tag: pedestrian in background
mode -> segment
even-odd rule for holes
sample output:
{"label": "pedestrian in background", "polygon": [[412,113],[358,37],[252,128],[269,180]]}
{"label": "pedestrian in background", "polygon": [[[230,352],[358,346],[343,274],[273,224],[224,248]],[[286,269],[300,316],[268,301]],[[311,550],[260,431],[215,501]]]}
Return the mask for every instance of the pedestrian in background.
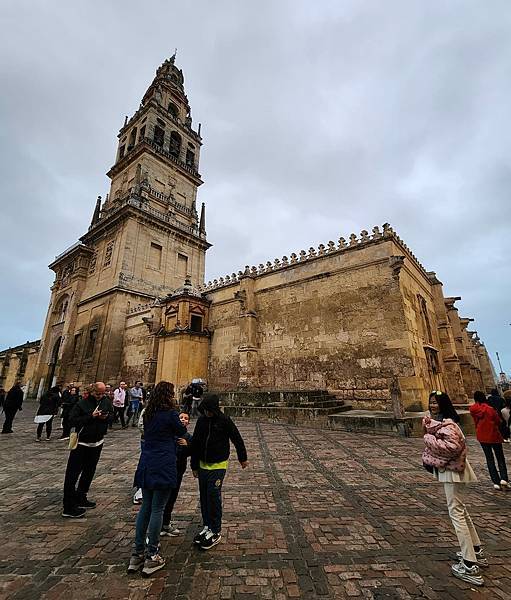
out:
{"label": "pedestrian in background", "polygon": [[[121,381],[118,388],[114,389],[113,398],[114,416],[119,418],[122,427],[124,430],[127,426],[125,422],[125,418],[126,398],[127,394],[126,390],[127,386],[125,382]],[[105,389],[106,392],[106,386]]]}
{"label": "pedestrian in background", "polygon": [[2,430],[2,434],[8,434],[13,433],[12,427],[13,421],[18,411],[21,411],[23,402],[24,394],[20,382],[16,382],[11,388],[6,395],[4,402],[4,410],[5,418]]}
{"label": "pedestrian in background", "polygon": [[128,415],[127,424],[128,426],[131,418],[132,420],[132,427],[136,427],[138,423],[138,420],[143,402],[144,394],[142,386],[142,383],[137,381],[134,386],[129,391],[129,409]]}
{"label": "pedestrian in background", "polygon": [[62,402],[61,406],[62,408],[61,414],[62,418],[62,436],[58,439],[64,440],[68,440],[70,436],[71,430],[71,426],[69,421],[69,417],[71,410],[79,398],[79,390],[76,386],[71,386],[68,390],[64,391],[62,395]]}
{"label": "pedestrian in background", "polygon": [[59,385],[56,385],[42,395],[37,413],[34,422],[37,423],[36,441],[41,442],[41,437],[44,427],[46,427],[46,441],[50,441],[51,437],[53,418],[58,412],[61,400],[61,389]]}
{"label": "pedestrian in background", "polygon": [[[474,394],[474,399],[475,403],[471,405],[469,409],[475,424],[476,432],[476,437],[482,447],[486,460],[489,473],[496,490],[507,489],[509,485],[507,469],[503,449],[503,437],[501,433],[501,425],[502,417],[488,402],[484,393],[477,390]],[[495,465],[495,458],[497,458],[498,470]]]}

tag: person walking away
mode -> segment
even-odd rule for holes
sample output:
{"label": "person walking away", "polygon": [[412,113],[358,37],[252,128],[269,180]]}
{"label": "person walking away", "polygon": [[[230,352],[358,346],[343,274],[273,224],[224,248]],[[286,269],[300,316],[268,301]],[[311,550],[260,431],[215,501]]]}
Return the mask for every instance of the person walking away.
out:
{"label": "person walking away", "polygon": [[124,430],[127,426],[125,422],[126,394],[127,395],[126,389],[127,387],[126,383],[122,381],[119,385],[119,387],[114,390],[113,404],[115,416],[119,418],[122,427]]}
{"label": "person walking away", "polygon": [[163,381],[157,384],[143,413],[144,440],[135,478],[136,486],[142,488],[143,496],[136,523],[136,532],[132,555],[128,567],[128,573],[134,573],[141,569],[144,576],[148,576],[164,567],[166,562],[159,552],[159,543],[162,524],[163,512],[171,491],[177,484],[175,437],[182,437],[187,431],[180,421],[178,413],[175,409],[174,394],[174,387],[172,383]]}
{"label": "person walking away", "polygon": [[62,397],[62,410],[61,414],[62,418],[62,434],[59,440],[69,440],[70,435],[71,431],[71,426],[69,420],[69,416],[72,408],[79,398],[79,391],[77,387],[71,386],[68,391],[63,392]]}
{"label": "person walking away", "polygon": [[[502,445],[503,439],[501,432],[501,417],[491,405],[487,401],[484,393],[477,390],[474,394],[475,403],[469,407],[470,412],[475,424],[476,432],[476,437],[480,444],[484,452],[489,473],[494,485],[494,489],[499,490],[503,489],[506,490],[509,486],[507,469]],[[498,470],[495,465],[495,458],[497,458]]]}
{"label": "person walking away", "polygon": [[43,429],[46,426],[46,440],[50,441],[51,437],[53,418],[58,413],[61,397],[60,386],[56,385],[41,396],[40,404],[33,422],[37,423],[36,441],[40,442]]}
{"label": "person walking away", "polygon": [[132,418],[132,427],[136,427],[137,425],[140,412],[143,401],[143,390],[141,386],[141,382],[136,382],[134,387],[132,387],[129,391],[130,414],[128,418],[127,424],[129,424],[130,418]]}
{"label": "person walking away", "polygon": [[204,550],[208,550],[220,542],[221,538],[222,512],[222,499],[221,494],[223,481],[227,470],[230,451],[230,441],[234,444],[241,467],[245,469],[248,465],[247,454],[244,442],[236,426],[230,417],[224,415],[219,408],[219,399],[217,395],[207,393],[202,401],[199,410],[202,414],[197,421],[192,439],[190,451],[193,476],[199,480],[199,490],[201,511],[203,523],[202,530],[194,537],[194,543]]}
{"label": "person walking away", "polygon": [[75,427],[78,434],[78,446],[69,453],[64,482],[63,509],[62,516],[68,518],[82,518],[86,509],[95,508],[96,503],[87,497],[103,447],[104,439],[108,429],[108,419],[113,409],[110,399],[105,394],[105,383],[97,382],[91,386],[90,394],[84,394],[71,409],[69,419],[71,427]]}
{"label": "person walking away", "polygon": [[463,433],[453,418],[455,412],[450,399],[446,393],[435,391],[429,397],[429,415],[423,419],[424,442],[425,446],[422,457],[425,468],[435,476],[438,481],[443,483],[446,497],[448,511],[460,545],[461,551],[456,555],[460,562],[451,566],[452,573],[456,577],[473,585],[480,586],[484,585],[484,580],[480,573],[480,567],[487,567],[488,563],[485,557],[480,540],[463,500],[466,484],[478,481],[467,459],[467,448]]}
{"label": "person walking away", "polygon": [[[193,437],[187,431],[184,435],[176,439],[176,457],[177,479],[176,485],[172,490],[164,510],[161,533],[162,536],[167,536],[174,537],[178,536],[181,532],[172,521],[172,514],[180,489],[183,477],[187,467],[187,460],[190,453],[190,445]],[[180,423],[188,430],[190,416],[182,411],[179,415]]]}
{"label": "person walking away", "polygon": [[13,421],[18,411],[22,410],[23,399],[24,395],[21,385],[18,381],[11,387],[6,396],[4,402],[4,410],[5,418],[2,430],[2,434],[8,434],[13,433],[12,427]]}

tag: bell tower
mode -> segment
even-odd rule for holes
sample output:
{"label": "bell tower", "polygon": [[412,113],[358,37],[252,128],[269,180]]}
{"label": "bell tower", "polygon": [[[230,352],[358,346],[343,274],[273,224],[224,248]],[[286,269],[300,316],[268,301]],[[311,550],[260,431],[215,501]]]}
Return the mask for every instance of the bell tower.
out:
{"label": "bell tower", "polygon": [[203,183],[199,171],[201,142],[200,128],[193,130],[190,106],[185,92],[183,72],[175,65],[175,54],[159,67],[135,114],[126,119],[119,133],[115,162],[107,174],[111,181],[110,190],[103,203],[100,197],[96,201],[90,226],[78,242],[57,257],[50,265],[56,276],[51,292],[50,306],[43,334],[38,372],[39,388],[50,386],[55,380],[88,383],[99,379],[115,383],[126,371],[126,363],[141,365],[136,377],[144,378],[144,354],[127,357],[132,348],[140,347],[139,339],[130,338],[131,321],[127,317],[135,307],[150,304],[181,287],[187,277],[194,287],[204,283],[205,254],[210,245],[206,240],[204,203],[197,211],[197,189]]}

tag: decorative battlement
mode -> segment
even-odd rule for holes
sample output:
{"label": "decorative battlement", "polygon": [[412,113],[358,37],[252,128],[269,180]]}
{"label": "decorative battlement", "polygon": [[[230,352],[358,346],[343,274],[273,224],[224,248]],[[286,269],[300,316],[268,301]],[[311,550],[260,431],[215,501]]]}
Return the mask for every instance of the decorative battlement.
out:
{"label": "decorative battlement", "polygon": [[367,230],[362,230],[358,236],[353,232],[347,240],[343,237],[339,238],[338,242],[330,241],[326,244],[320,244],[317,249],[310,247],[308,251],[302,250],[298,253],[291,253],[289,257],[284,255],[281,259],[275,258],[273,262],[269,261],[265,264],[261,263],[257,266],[246,266],[244,270],[210,281],[199,289],[204,293],[235,284],[245,277],[255,277],[284,269],[292,266],[321,258],[325,256],[353,250],[372,243],[378,242],[384,239],[394,239],[406,252],[419,269],[426,275],[426,270],[407,246],[388,223],[384,223],[381,231],[378,225],[373,227],[370,235]]}
{"label": "decorative battlement", "polygon": [[127,310],[127,315],[132,315],[140,313],[145,312],[153,308],[159,304],[159,300],[157,298],[157,300],[147,303],[143,304],[139,304],[133,307],[129,307]]}

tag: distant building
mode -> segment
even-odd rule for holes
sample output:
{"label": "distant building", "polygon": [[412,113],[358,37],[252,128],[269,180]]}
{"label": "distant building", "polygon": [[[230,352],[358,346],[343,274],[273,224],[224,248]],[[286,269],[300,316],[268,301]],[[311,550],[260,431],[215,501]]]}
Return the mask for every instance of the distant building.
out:
{"label": "distant building", "polygon": [[[184,89],[184,77],[172,58],[161,64],[136,113],[121,127],[116,161],[108,173],[112,186],[104,202],[98,198],[88,232],[49,265],[56,274],[40,345],[19,346],[0,355],[4,383],[23,378],[35,395],[57,381],[83,384],[101,379],[106,382],[169,379],[180,387],[196,376],[207,380],[209,388],[220,392],[242,390],[326,390],[360,408],[389,409],[391,380],[398,381],[404,409],[424,409],[430,389],[446,389],[457,403],[465,403],[476,389],[490,390],[496,383],[488,353],[475,332],[467,329],[472,319],[461,318],[455,305],[458,297],[444,298],[442,284],[433,272],[428,272],[388,224],[277,259],[255,267],[248,267],[204,285],[205,255],[210,245],[206,238],[205,206],[197,207],[197,188],[203,183],[198,170],[202,140],[199,129],[193,129],[190,108]],[[20,370],[18,361],[27,359],[26,366]]]}

